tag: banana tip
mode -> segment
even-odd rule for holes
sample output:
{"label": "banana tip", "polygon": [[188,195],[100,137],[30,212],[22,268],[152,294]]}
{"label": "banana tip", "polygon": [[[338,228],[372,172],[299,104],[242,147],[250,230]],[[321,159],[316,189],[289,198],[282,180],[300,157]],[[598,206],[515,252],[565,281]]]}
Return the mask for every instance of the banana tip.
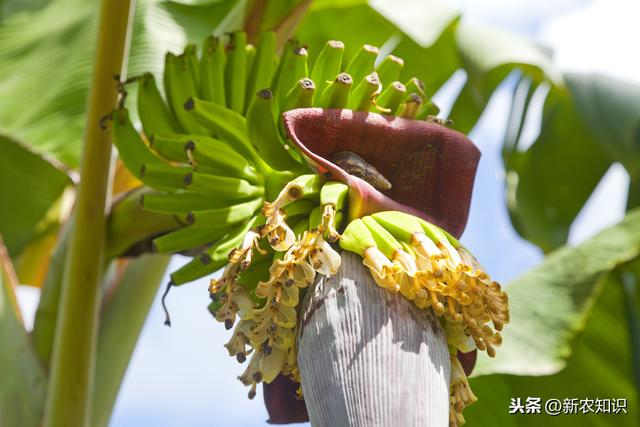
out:
{"label": "banana tip", "polygon": [[184,104],[184,108],[186,111],[190,111],[191,110],[195,107],[195,103],[193,98],[191,97],[189,97]]}

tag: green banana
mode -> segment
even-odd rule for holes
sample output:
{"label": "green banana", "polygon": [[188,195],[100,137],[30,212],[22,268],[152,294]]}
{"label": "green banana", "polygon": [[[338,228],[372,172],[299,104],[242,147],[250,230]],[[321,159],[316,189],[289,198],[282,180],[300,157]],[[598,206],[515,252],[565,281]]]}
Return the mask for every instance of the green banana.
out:
{"label": "green banana", "polygon": [[298,108],[307,108],[313,106],[313,97],[316,91],[316,87],[312,79],[304,78],[297,82],[297,84],[289,91],[285,97],[281,112],[283,112]]}
{"label": "green banana", "polygon": [[317,105],[323,108],[344,108],[348,105],[350,89],[352,88],[353,81],[350,75],[346,73],[339,73],[333,82],[326,87]]}
{"label": "green banana", "polygon": [[[256,47],[252,44],[248,43],[245,48],[247,57],[246,63],[247,71],[247,82],[245,83],[248,88],[248,84],[250,77],[250,72],[251,72],[256,55]],[[248,109],[248,105],[245,100],[245,111],[247,107]],[[245,93],[247,96],[247,91],[245,87]]]}
{"label": "green banana", "polygon": [[241,271],[236,279],[236,283],[243,286],[248,291],[250,296],[255,303],[263,305],[265,301],[265,299],[259,297],[255,294],[255,290],[259,282],[265,282],[269,280],[270,275],[269,270],[273,262],[272,258],[267,258],[253,263],[246,269]]}
{"label": "green banana", "polygon": [[217,197],[230,200],[237,200],[260,196],[264,195],[264,188],[260,186],[256,186],[243,179],[206,174],[204,173],[192,172],[189,181],[186,185],[188,189],[195,192],[206,196]]}
{"label": "green banana", "polygon": [[138,80],[138,93],[137,104],[138,112],[143,128],[145,134],[148,138],[155,133],[162,133],[179,132],[183,131],[175,117],[167,107],[157,87],[153,74],[146,72]]}
{"label": "green banana", "polygon": [[369,111],[374,103],[374,98],[379,95],[382,87],[380,82],[376,73],[375,72],[366,76],[353,90],[349,98],[347,108],[358,111]]}
{"label": "green banana", "polygon": [[301,199],[293,202],[287,205],[282,208],[287,218],[292,218],[300,215],[304,215],[310,213],[318,204],[310,200]]}
{"label": "green banana", "polygon": [[317,102],[320,95],[335,76],[339,74],[341,70],[343,56],[345,48],[343,41],[330,40],[325,45],[317,57],[311,72],[311,78],[316,86],[316,91],[314,95],[314,103]]}
{"label": "green banana", "polygon": [[310,229],[309,224],[309,220],[308,216],[304,216],[298,220],[294,220],[291,228],[294,233],[294,234],[298,240],[299,240],[304,233],[305,232]]}
{"label": "green banana", "polygon": [[290,55],[283,57],[282,61],[283,61],[277,81],[274,85],[273,92],[276,96],[276,101],[280,111],[284,104],[286,94],[290,91],[299,80],[309,75],[308,70],[308,51],[303,47],[295,47]]}
{"label": "green banana", "polygon": [[187,167],[177,167],[166,164],[149,163],[142,166],[140,170],[140,179],[147,185],[153,188],[161,190],[164,189],[173,189],[173,190],[185,188],[192,180],[192,171]]}
{"label": "green banana", "polygon": [[268,175],[271,169],[260,157],[253,147],[249,139],[248,134],[247,125],[245,117],[223,106],[198,99],[190,98],[184,105],[184,109],[190,114],[202,125],[210,129],[218,135],[222,139],[227,141],[241,154],[252,160],[252,162],[263,175]]}
{"label": "green banana", "polygon": [[112,121],[112,137],[114,145],[116,146],[120,157],[131,173],[138,178],[141,178],[141,171],[144,164],[165,164],[162,160],[152,153],[142,139],[133,126],[129,118],[128,110],[123,109],[121,110],[114,110],[111,115]]}
{"label": "green banana", "polygon": [[165,68],[165,88],[167,88],[167,93],[169,104],[173,112],[181,126],[185,131],[191,133],[208,135],[209,133],[206,128],[202,126],[190,115],[186,113],[183,107],[184,102],[189,98],[197,96],[197,87],[193,78],[193,74],[190,68],[190,63],[184,55],[178,56],[169,53],[166,55]]}
{"label": "green banana", "polygon": [[250,201],[226,207],[215,209],[189,212],[185,217],[185,221],[190,224],[195,224],[199,226],[220,226],[239,223],[252,217],[255,213],[262,206],[263,200],[259,198]]}
{"label": "green banana", "polygon": [[343,249],[357,254],[363,257],[366,249],[376,246],[376,242],[369,229],[361,219],[356,219],[351,221],[342,234],[339,245]]}
{"label": "green banana", "polygon": [[330,181],[323,185],[320,191],[320,204],[323,206],[331,205],[337,210],[343,209],[346,200],[348,195],[349,189],[347,185],[337,181]]}
{"label": "green banana", "polygon": [[251,67],[247,84],[246,100],[247,110],[249,110],[254,99],[256,92],[262,89],[269,88],[271,84],[276,65],[276,34],[272,31],[262,33],[256,52],[255,58]]}
{"label": "green banana", "polygon": [[227,50],[227,59],[225,73],[225,90],[227,102],[227,107],[236,112],[242,114],[244,111],[247,75],[247,53],[246,49],[247,41],[247,37],[245,31],[237,31],[229,34],[230,40]]}
{"label": "green banana", "polygon": [[286,149],[283,141],[273,119],[274,113],[273,97],[270,89],[263,89],[258,92],[248,111],[247,116],[248,136],[261,157],[275,170],[299,170],[302,166],[292,158]]}
{"label": "green banana", "polygon": [[203,41],[202,56],[200,66],[200,93],[203,99],[207,101],[216,103],[223,106],[226,105],[225,86],[224,78],[225,74],[226,54],[223,46],[218,38],[210,36]]}
{"label": "green banana", "polygon": [[396,251],[404,248],[402,246],[390,232],[383,227],[374,219],[370,216],[366,216],[362,218],[362,220],[369,230],[375,241],[377,246],[389,259],[393,259]]}
{"label": "green banana", "polygon": [[420,96],[424,100],[428,99],[425,93],[425,85],[423,81],[413,76],[408,82],[404,84],[407,94],[411,94],[414,93]]}
{"label": "green banana", "polygon": [[232,227],[228,225],[214,226],[197,226],[193,225],[176,230],[157,238],[152,241],[154,251],[160,253],[173,253],[200,247],[211,243],[219,239],[229,232]]}
{"label": "green banana", "polygon": [[231,250],[240,245],[243,240],[245,235],[254,224],[256,216],[245,223],[235,228],[230,232],[221,238],[212,246],[207,250],[194,258],[188,263],[170,275],[172,285],[181,285],[213,273],[223,267],[228,263],[228,255]]}
{"label": "green banana", "polygon": [[376,71],[382,84],[388,84],[399,79],[401,71],[404,65],[404,61],[400,58],[393,55],[389,55],[382,61],[376,69]]}
{"label": "green banana", "polygon": [[309,215],[309,229],[312,230],[317,230],[320,226],[322,222],[322,217],[323,211],[321,206],[317,206],[317,207],[313,209]]}
{"label": "green banana", "polygon": [[192,78],[195,84],[196,91],[199,87],[200,76],[199,78],[200,71],[200,67],[199,60],[197,54],[197,46],[194,44],[190,44],[185,47],[183,54],[189,70],[192,76]]}
{"label": "green banana", "polygon": [[412,119],[416,118],[416,116],[423,103],[423,98],[415,93],[411,93],[405,100],[401,107],[399,114],[398,112],[399,117]]}
{"label": "green banana", "polygon": [[179,162],[195,162],[194,166],[196,170],[201,171],[205,168],[210,169],[216,174],[226,175],[246,179],[253,183],[259,182],[261,178],[248,160],[230,147],[228,142],[205,136],[184,134],[172,134],[168,135],[154,135],[150,147],[168,160]]}
{"label": "green banana", "polygon": [[416,119],[421,119],[419,120],[425,119],[430,116],[436,116],[440,113],[440,108],[431,100],[429,100],[423,104],[416,115]]}
{"label": "green banana", "polygon": [[184,145],[180,140],[181,133],[168,133],[154,134],[149,135],[149,146],[153,151],[166,160],[173,162],[188,163],[188,159],[186,155]]}
{"label": "green banana", "polygon": [[318,204],[320,191],[323,181],[319,175],[313,174],[306,174],[297,177],[286,184],[273,202],[265,202],[262,211],[265,216],[271,216],[276,214],[280,209],[297,200],[304,199],[313,201]]}
{"label": "green banana", "polygon": [[371,215],[378,223],[392,234],[399,240],[411,243],[414,233],[424,233],[423,229],[417,217],[399,212],[393,211],[386,211],[384,212],[379,212]]}
{"label": "green banana", "polygon": [[216,197],[204,196],[200,194],[189,192],[181,193],[146,193],[141,196],[140,202],[144,209],[152,212],[168,214],[185,214],[191,211],[198,210],[206,210],[222,208],[233,204],[233,202]]}
{"label": "green banana", "polygon": [[353,80],[359,82],[367,75],[371,73],[374,68],[375,61],[379,54],[379,50],[377,47],[365,44],[362,47],[350,61],[344,71],[351,76]]}
{"label": "green banana", "polygon": [[376,101],[376,105],[370,111],[381,111],[386,114],[394,115],[398,109],[402,100],[406,93],[406,89],[402,83],[395,81],[385,89],[384,89]]}

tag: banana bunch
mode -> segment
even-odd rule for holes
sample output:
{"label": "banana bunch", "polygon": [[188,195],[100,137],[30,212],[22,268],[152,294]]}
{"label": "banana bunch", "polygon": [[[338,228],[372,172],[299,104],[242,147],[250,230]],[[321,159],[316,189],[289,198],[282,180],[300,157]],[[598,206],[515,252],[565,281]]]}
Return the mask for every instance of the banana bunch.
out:
{"label": "banana bunch", "polygon": [[[419,308],[430,308],[445,320],[453,354],[457,348],[467,351],[475,346],[492,354],[501,337],[485,324],[490,320],[498,331],[508,320],[505,294],[486,276],[472,256],[447,233],[419,219],[395,212],[384,212],[350,222],[341,238],[348,212],[349,188],[343,183],[329,182],[311,171],[298,149],[287,142],[280,113],[303,107],[343,108],[389,114],[411,119],[430,119],[440,111],[424,92],[424,83],[414,77],[403,84],[399,81],[403,60],[390,54],[375,66],[380,50],[366,44],[348,62],[343,61],[344,43],[329,40],[309,68],[309,51],[294,41],[288,41],[278,56],[274,32],[263,33],[256,47],[248,43],[245,32],[237,31],[221,38],[207,37],[198,56],[196,45],[188,45],[180,56],[167,52],[162,82],[164,97],[150,72],[137,77],[137,110],[142,132],[136,130],[124,106],[111,113],[112,135],[120,157],[131,173],[154,191],[146,192],[140,201],[145,210],[175,216],[184,227],[153,239],[156,252],[192,254],[192,260],[171,274],[169,287],[185,284],[225,268],[220,278],[211,280],[209,311],[233,333],[225,348],[242,363],[251,358],[240,380],[250,388],[249,397],[253,397],[259,381],[271,382],[280,372],[299,381],[295,343],[298,303],[318,273],[330,277],[341,266],[337,246],[360,254],[378,284],[413,301]],[[452,421],[462,422],[461,409],[475,399],[456,358],[452,357]]]}
{"label": "banana bunch", "polygon": [[509,320],[508,297],[497,282],[492,281],[472,254],[446,231],[417,217],[399,212],[387,211],[377,213],[352,221],[346,228],[340,240],[340,248],[359,254],[378,285],[393,293],[399,293],[421,309],[431,308],[443,322],[450,349],[452,369],[450,389],[450,423],[457,425],[465,423],[461,411],[477,399],[471,391],[465,373],[456,356],[458,351],[467,352],[477,349],[484,351],[491,357],[495,356],[495,346],[502,343],[500,332]]}
{"label": "banana bunch", "polygon": [[295,342],[297,322],[297,307],[301,300],[301,294],[315,279],[317,272],[329,277],[337,272],[341,261],[340,256],[330,244],[340,239],[335,225],[341,223],[348,189],[347,185],[337,182],[323,183],[318,175],[308,174],[296,178],[285,186],[274,201],[265,203],[261,212],[265,219],[263,223],[246,234],[241,245],[230,253],[229,262],[220,278],[212,280],[209,291],[214,301],[210,309],[218,321],[224,322],[227,329],[232,328],[237,317],[241,319],[234,331],[232,338],[226,345],[230,355],[243,363],[251,353],[251,359],[245,371],[239,378],[245,385],[250,386],[249,398],[255,396],[256,386],[260,381],[271,382],[280,372],[300,382],[297,368]]}

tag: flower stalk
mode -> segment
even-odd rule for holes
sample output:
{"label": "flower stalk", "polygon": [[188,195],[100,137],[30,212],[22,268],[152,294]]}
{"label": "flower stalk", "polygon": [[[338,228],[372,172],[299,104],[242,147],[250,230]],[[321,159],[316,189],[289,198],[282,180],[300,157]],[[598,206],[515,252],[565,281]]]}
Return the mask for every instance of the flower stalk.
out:
{"label": "flower stalk", "polygon": [[105,210],[109,185],[111,157],[111,134],[109,129],[103,127],[103,118],[116,106],[117,96],[115,77],[121,75],[128,41],[129,19],[133,9],[131,0],[102,0],[97,36],[96,57],[89,96],[80,181],[73,229],[71,233],[61,294],[60,311],[56,328],[44,420],[44,427],[81,427],[89,424],[96,354],[100,287],[104,254],[106,222]]}

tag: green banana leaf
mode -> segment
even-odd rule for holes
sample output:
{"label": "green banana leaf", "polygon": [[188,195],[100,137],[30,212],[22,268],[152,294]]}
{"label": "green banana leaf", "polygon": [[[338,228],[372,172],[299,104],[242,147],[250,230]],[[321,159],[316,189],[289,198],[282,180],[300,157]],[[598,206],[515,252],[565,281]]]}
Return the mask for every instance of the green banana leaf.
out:
{"label": "green banana leaf", "polygon": [[12,272],[11,262],[7,252],[0,238],[0,349],[0,401],[0,426],[12,426],[35,427],[39,425],[42,418],[46,387],[46,376],[33,350],[30,338],[25,330],[15,293],[15,277]]}
{"label": "green banana leaf", "polygon": [[[504,344],[498,351],[495,359],[480,357],[470,386],[481,400],[464,412],[470,426],[494,425],[509,426],[566,425],[570,423],[599,426],[638,425],[638,385],[634,381],[634,368],[632,358],[632,328],[628,327],[629,318],[628,307],[637,308],[640,304],[637,294],[629,302],[618,277],[617,268],[630,261],[640,262],[640,209],[634,209],[618,224],[607,229],[575,248],[564,247],[548,255],[544,262],[508,285],[512,318],[504,333]],[[608,415],[598,414],[549,416],[533,414],[508,414],[510,398],[521,398],[524,402],[527,397],[541,397],[544,401],[548,399],[626,398],[628,414]]]}
{"label": "green banana leaf", "polygon": [[610,160],[590,132],[584,125],[577,111],[573,100],[567,91],[553,88],[545,101],[540,134],[535,141],[527,150],[521,151],[517,142],[506,141],[503,151],[503,158],[506,170],[507,205],[513,226],[520,235],[547,252],[566,243],[571,225],[578,214],[611,164]]}
{"label": "green banana leaf", "polygon": [[63,191],[72,182],[67,174],[58,167],[15,141],[0,135],[0,197],[0,224],[0,232],[11,255],[17,255],[31,239],[47,232],[50,223],[55,221],[43,221],[44,217],[61,195]]}
{"label": "green banana leaf", "polygon": [[623,164],[629,173],[637,179],[640,175],[640,86],[602,75],[570,73],[566,75],[566,83],[575,101],[578,112],[604,151],[612,160]]}

